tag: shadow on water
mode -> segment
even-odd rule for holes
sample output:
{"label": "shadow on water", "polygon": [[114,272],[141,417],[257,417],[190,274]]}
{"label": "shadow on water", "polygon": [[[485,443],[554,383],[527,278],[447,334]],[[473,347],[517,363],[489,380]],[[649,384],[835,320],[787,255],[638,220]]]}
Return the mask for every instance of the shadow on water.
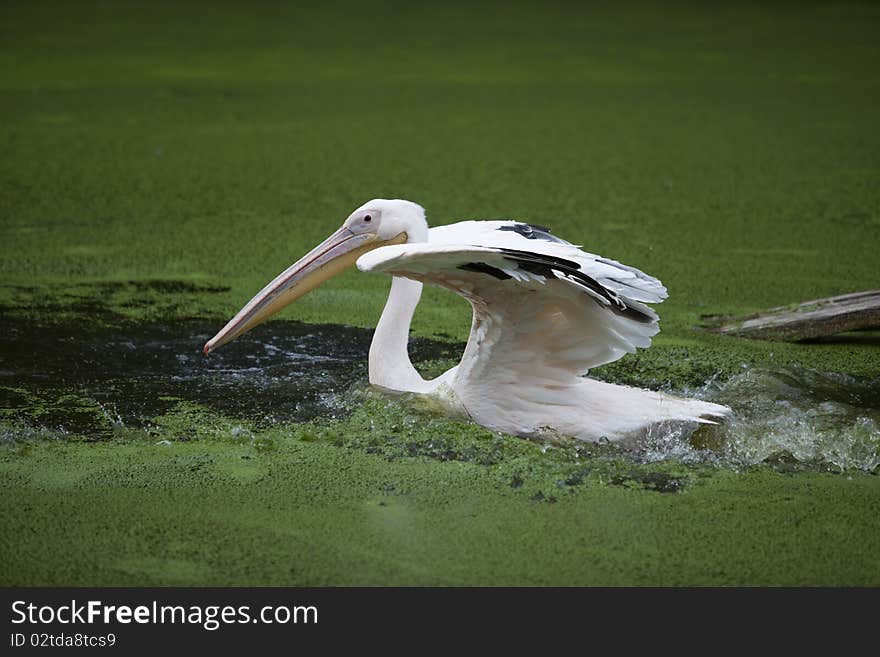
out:
{"label": "shadow on water", "polygon": [[[343,410],[337,398],[355,382],[367,380],[367,351],[374,331],[340,325],[308,325],[295,322],[273,322],[260,327],[206,357],[200,352],[204,344],[222,325],[222,321],[186,320],[168,324],[150,323],[127,323],[114,327],[67,323],[40,325],[28,320],[0,317],[0,418],[98,439],[112,433],[112,424],[143,429],[151,419],[169,411],[181,401],[193,402],[229,417],[246,418],[258,427],[285,421],[304,421],[320,416],[336,416]],[[414,360],[460,353],[460,346],[414,338],[410,347]]]}

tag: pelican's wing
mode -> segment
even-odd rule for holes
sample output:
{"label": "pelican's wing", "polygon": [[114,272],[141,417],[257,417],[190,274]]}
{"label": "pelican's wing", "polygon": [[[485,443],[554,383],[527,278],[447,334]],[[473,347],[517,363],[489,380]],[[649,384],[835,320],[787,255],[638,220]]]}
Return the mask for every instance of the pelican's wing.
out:
{"label": "pelican's wing", "polygon": [[657,315],[645,304],[663,301],[667,292],[658,280],[634,268],[582,251],[576,246],[552,236],[545,228],[509,221],[467,221],[430,230],[429,242],[382,247],[362,255],[356,263],[362,271],[380,271],[448,288],[469,300],[474,310],[473,326],[463,360],[456,374],[459,379],[490,379],[500,383],[541,382],[545,385],[566,385],[593,367],[616,360],[624,354],[650,345],[651,337],[658,332]]}

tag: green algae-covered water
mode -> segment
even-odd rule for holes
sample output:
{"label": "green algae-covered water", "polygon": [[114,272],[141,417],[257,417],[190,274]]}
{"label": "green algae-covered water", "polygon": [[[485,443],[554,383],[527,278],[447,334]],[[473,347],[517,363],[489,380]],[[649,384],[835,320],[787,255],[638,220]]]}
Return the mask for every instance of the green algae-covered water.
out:
{"label": "green algae-covered water", "polygon": [[[878,286],[880,139],[875,127],[880,88],[879,10],[871,4],[725,7],[629,5],[625,8],[560,4],[422,5],[221,6],[39,3],[13,5],[3,14],[0,49],[0,397],[0,583],[7,585],[748,584],[880,584],[880,343],[872,333],[812,344],[762,343],[700,331],[704,316],[732,314]],[[565,238],[659,276],[670,290],[654,347],[593,372],[597,378],[719,400],[737,410],[734,422],[688,435],[661,427],[640,447],[527,442],[442,416],[414,399],[386,397],[366,386],[366,352],[389,282],[351,271],[309,295],[271,322],[204,360],[199,348],[253,292],[338,225],[360,202],[385,195],[423,203],[433,224],[471,218],[510,217],[547,225]],[[469,328],[469,308],[452,294],[427,291],[414,323],[413,359],[430,375],[454,364]]]}

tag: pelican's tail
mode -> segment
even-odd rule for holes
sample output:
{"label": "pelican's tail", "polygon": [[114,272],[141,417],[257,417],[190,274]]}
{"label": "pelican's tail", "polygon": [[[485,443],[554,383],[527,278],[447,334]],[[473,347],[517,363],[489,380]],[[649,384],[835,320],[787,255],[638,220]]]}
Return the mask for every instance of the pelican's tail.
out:
{"label": "pelican's tail", "polygon": [[479,395],[469,390],[455,390],[452,397],[458,400],[467,417],[486,427],[522,436],[564,435],[590,442],[606,440],[613,442],[639,440],[653,427],[665,423],[713,424],[731,415],[733,411],[725,406],[696,399],[685,399],[654,391],[604,382],[589,378],[581,378],[566,386],[538,386],[502,385],[479,389]]}
{"label": "pelican's tail", "polygon": [[585,427],[576,436],[586,440],[596,440],[598,435],[613,440],[623,440],[640,434],[652,426],[665,422],[676,422],[714,424],[731,416],[733,411],[726,406],[696,399],[687,399],[649,390],[607,383],[587,378],[582,385]]}

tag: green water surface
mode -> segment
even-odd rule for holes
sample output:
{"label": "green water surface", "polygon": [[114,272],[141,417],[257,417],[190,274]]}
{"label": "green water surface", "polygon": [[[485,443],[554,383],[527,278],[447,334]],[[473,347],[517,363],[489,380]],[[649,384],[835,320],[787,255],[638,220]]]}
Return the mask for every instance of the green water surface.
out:
{"label": "green water surface", "polygon": [[[39,339],[50,329],[77,341],[86,330],[141,331],[140,325],[188,326],[193,318],[219,327],[266,282],[338,226],[351,210],[372,197],[405,197],[425,205],[431,223],[500,216],[546,225],[565,238],[661,277],[670,292],[654,347],[595,372],[608,380],[682,391],[731,377],[748,367],[796,367],[873,378],[880,376],[880,343],[866,335],[820,344],[765,343],[711,335],[697,328],[707,315],[737,315],[809,299],[878,287],[880,230],[880,41],[880,8],[870,3],[653,4],[643,3],[104,3],[8,3],[0,20],[0,304],[3,323],[33,336],[33,362],[40,365]],[[120,423],[106,413],[114,394],[52,377],[13,381],[22,362],[0,335],[0,369],[6,368],[0,461],[0,585],[677,584],[880,584],[880,479],[873,470],[791,466],[784,456],[744,467],[658,462],[530,443],[365,395],[334,418],[269,424],[176,397],[151,407],[149,426]],[[350,271],[283,311],[283,319],[367,327],[375,325],[389,281]],[[470,308],[453,294],[429,289],[414,320],[415,334],[457,344],[467,337]],[[57,429],[72,410],[105,423],[100,435]],[[114,360],[97,357],[87,367],[114,372]],[[198,357],[198,337],[192,339],[181,355]],[[445,356],[422,367],[443,368]]]}

